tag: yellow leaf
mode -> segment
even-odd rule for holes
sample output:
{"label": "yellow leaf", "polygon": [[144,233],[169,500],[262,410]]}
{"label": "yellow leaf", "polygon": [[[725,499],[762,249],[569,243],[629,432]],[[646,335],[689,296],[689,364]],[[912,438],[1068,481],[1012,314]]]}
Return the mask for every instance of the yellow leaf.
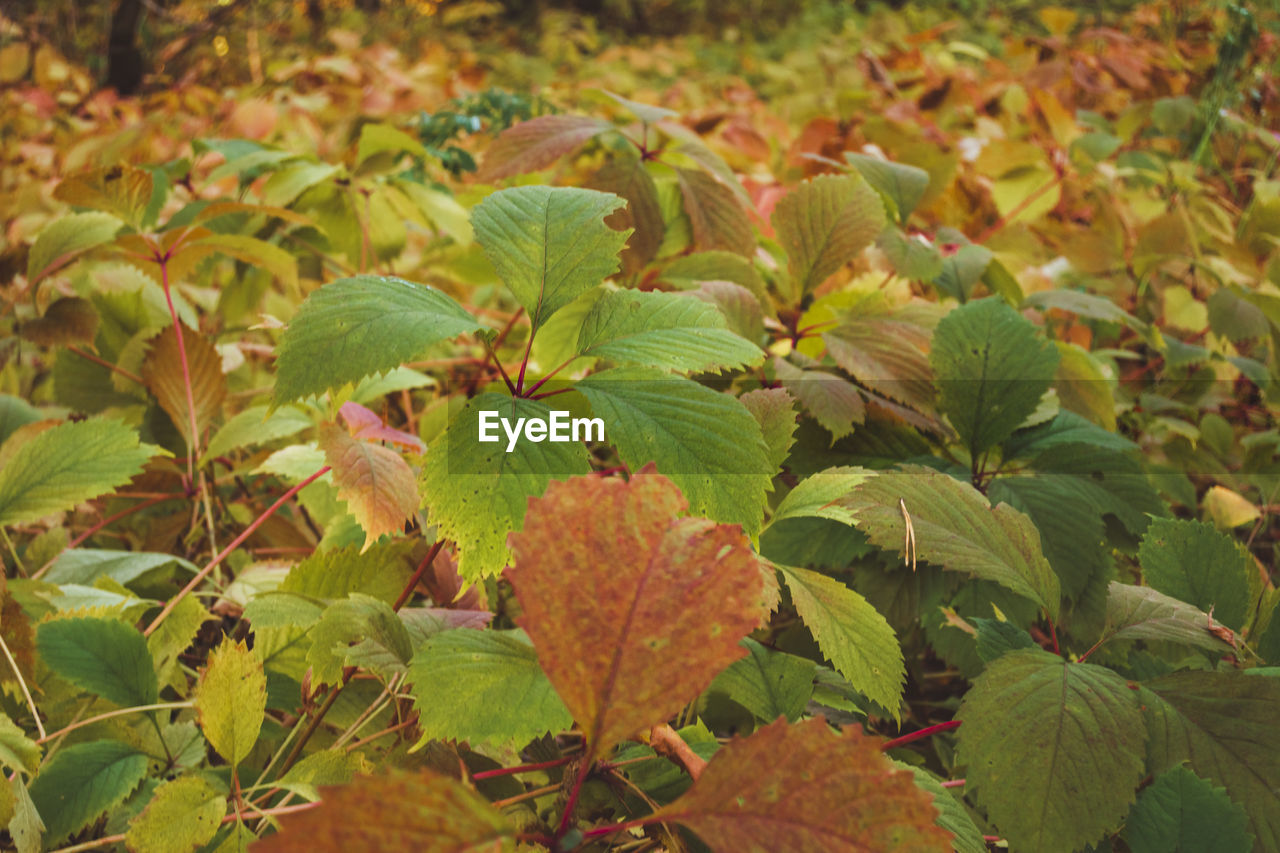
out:
{"label": "yellow leaf", "polygon": [[1203,499],[1203,506],[1209,517],[1218,529],[1229,530],[1255,521],[1262,516],[1260,510],[1250,501],[1238,493],[1220,485],[1215,485],[1208,490]]}
{"label": "yellow leaf", "polygon": [[233,643],[225,639],[222,644],[210,654],[207,665],[201,674],[195,693],[195,702],[199,723],[209,743],[233,768],[246,758],[255,744],[265,715],[266,695],[266,677],[262,664],[243,642]]}
{"label": "yellow leaf", "polygon": [[419,500],[413,471],[397,452],[371,442],[354,439],[344,428],[331,424],[321,428],[320,445],[325,453],[326,462],[332,467],[339,498],[347,503],[350,511],[366,534],[363,551],[384,534],[400,532],[405,522],[418,506]]}

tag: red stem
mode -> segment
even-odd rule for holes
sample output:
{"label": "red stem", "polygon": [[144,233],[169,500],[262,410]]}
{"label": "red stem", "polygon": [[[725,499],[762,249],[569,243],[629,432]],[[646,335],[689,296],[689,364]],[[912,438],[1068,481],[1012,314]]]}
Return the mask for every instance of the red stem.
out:
{"label": "red stem", "polygon": [[622,823],[614,824],[589,830],[583,833],[583,839],[586,840],[612,834],[656,822],[650,816],[629,821]]}
{"label": "red stem", "polygon": [[1049,618],[1048,623],[1050,630],[1051,639],[1052,637],[1053,650],[1056,655],[1061,655],[1060,651],[1058,639],[1056,635],[1056,629],[1053,621]]}
{"label": "red stem", "polygon": [[531,352],[532,343],[535,336],[536,330],[531,323],[531,329],[524,356],[523,356],[514,392],[515,396],[522,396],[524,380]]}
{"label": "red stem", "polygon": [[550,761],[490,770],[472,774],[472,779],[476,781],[485,779],[558,767],[568,763],[572,758],[566,757]]}
{"label": "red stem", "polygon": [[393,610],[398,611],[406,602],[412,594],[412,592],[425,573],[432,564],[444,544],[444,539],[436,541],[430,548],[393,605]]}
{"label": "red stem", "polygon": [[571,388],[563,388],[547,392],[534,396],[529,397],[529,399],[536,400],[540,400],[552,396],[568,392],[575,389]]}
{"label": "red stem", "polygon": [[886,751],[930,736],[937,733],[956,729],[962,724],[958,719],[933,725],[885,742],[882,746],[882,751]]}
{"label": "red stem", "polygon": [[326,465],[287,491],[220,552],[210,563],[200,570],[182,590],[168,601],[160,612],[143,633],[148,636],[167,618],[181,600],[198,586],[214,569],[283,505],[305,487],[329,471],[331,466]]}
{"label": "red stem", "polygon": [[529,388],[528,395],[533,396],[544,383],[553,378],[560,370],[581,356],[575,355],[569,358],[555,368]]}
{"label": "red stem", "polygon": [[945,781],[941,783],[941,787],[946,788],[950,788],[963,787],[966,783],[966,779],[963,778],[959,779]]}
{"label": "red stem", "polygon": [[[64,550],[69,550],[75,548],[96,533],[118,520],[146,508],[167,500],[184,498],[183,493],[158,495],[114,514],[92,526],[69,542]],[[43,575],[54,562],[56,556],[32,575],[33,579],[37,579]]]}

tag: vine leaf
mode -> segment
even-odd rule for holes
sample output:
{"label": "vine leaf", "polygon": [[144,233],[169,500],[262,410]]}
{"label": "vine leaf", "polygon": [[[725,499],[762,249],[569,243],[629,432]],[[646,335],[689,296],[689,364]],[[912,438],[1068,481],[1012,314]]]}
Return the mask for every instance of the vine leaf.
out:
{"label": "vine leaf", "polygon": [[[432,739],[445,739],[519,748],[542,735],[567,730],[574,721],[540,666],[536,652],[520,631],[470,630],[448,630],[429,637],[415,653],[408,670],[419,718],[417,724],[422,733],[419,748]],[[448,702],[439,701],[442,695],[451,696]]]}
{"label": "vine leaf", "polygon": [[1193,606],[1149,588],[1111,582],[1108,588],[1105,625],[1100,642],[1137,639],[1175,642],[1198,647],[1224,655],[1233,649],[1232,641],[1223,637],[1222,632],[1227,630],[1227,637],[1234,637],[1221,623],[1215,622],[1209,615]]}
{"label": "vine leaf", "polygon": [[27,262],[27,277],[32,287],[38,284],[40,280],[65,266],[81,254],[93,248],[111,241],[122,226],[121,220],[112,214],[100,212],[84,212],[71,214],[54,221],[39,233],[29,252]]}
{"label": "vine leaf", "polygon": [[792,725],[781,719],[721,748],[685,795],[654,813],[653,820],[679,822],[695,832],[707,844],[716,850],[820,850],[832,853],[859,853],[870,850],[951,852],[950,833],[935,825],[937,814],[930,794],[917,786],[911,773],[897,769],[881,752],[880,743],[852,726],[837,734],[820,718]]}
{"label": "vine leaf", "polygon": [[65,510],[109,492],[130,481],[153,455],[167,455],[166,451],[154,446],[140,443],[136,432],[121,421],[94,417],[86,421],[62,423],[41,432],[12,450],[6,446],[3,460],[0,464],[0,527],[30,521]]}
{"label": "vine leaf", "polygon": [[361,275],[330,282],[309,295],[281,337],[277,366],[275,401],[277,405],[338,388],[372,374],[386,372],[426,353],[431,345],[486,327],[445,294],[435,289],[392,277]]}
{"label": "vine leaf", "polygon": [[992,507],[984,496],[970,485],[932,469],[919,466],[902,466],[899,470],[873,473],[838,502],[873,544],[906,555],[906,524],[902,508],[904,504],[914,531],[914,551],[918,559],[951,571],[966,572],[981,579],[993,581],[1039,604],[1056,620],[1060,603],[1059,582],[1042,553],[1039,535],[1030,518],[1005,504]]}
{"label": "vine leaf", "polygon": [[787,253],[790,273],[798,295],[810,292],[871,244],[886,225],[884,205],[876,191],[858,175],[823,175],[804,182],[777,202],[771,221],[780,241]]}
{"label": "vine leaf", "polygon": [[1280,706],[1280,678],[1236,672],[1179,672],[1146,684],[1138,695],[1145,708],[1150,740],[1148,751],[1149,771],[1159,774],[1186,761],[1198,776],[1225,787],[1230,798],[1245,809],[1257,851],[1280,849],[1280,727],[1275,726],[1275,709]]}
{"label": "vine leaf", "polygon": [[699,300],[668,293],[621,290],[607,293],[596,302],[583,320],[579,331],[577,353],[583,357],[606,358],[621,364],[645,365],[672,371],[716,371],[756,364],[763,360],[764,352],[757,346],[729,331],[724,317],[715,306]]}
{"label": "vine leaf", "polygon": [[458,543],[459,556],[458,569],[463,578],[473,582],[500,571],[508,564],[507,534],[521,528],[529,498],[541,495],[551,481],[589,472],[590,468],[585,444],[570,442],[564,443],[517,441],[511,452],[506,452],[506,437],[495,443],[478,443],[480,411],[494,411],[514,424],[519,418],[547,419],[551,410],[543,402],[486,393],[472,399],[428,450],[420,480],[423,499],[431,520],[439,526],[439,535]]}
{"label": "vine leaf", "polygon": [[158,702],[158,681],[146,639],[135,627],[113,619],[84,617],[52,620],[38,624],[36,631],[36,644],[41,657],[52,671],[72,684],[124,707],[151,704]]}
{"label": "vine leaf", "polygon": [[226,811],[225,796],[203,777],[191,775],[178,778],[160,785],[145,810],[131,821],[125,839],[128,849],[134,853],[189,853],[202,847],[213,838]]}
{"label": "vine leaf", "polygon": [[550,486],[542,498],[531,501],[523,530],[511,537],[516,560],[508,575],[524,613],[518,622],[529,633],[549,679],[586,735],[590,753],[667,719],[697,696],[720,670],[744,655],[739,640],[758,625],[765,610],[763,577],[748,541],[738,528],[695,518],[681,518],[688,505],[673,482],[646,469],[625,483],[617,479],[577,478]]}
{"label": "vine leaf", "polygon": [[47,831],[44,840],[46,846],[53,845],[83,828],[101,814],[121,802],[146,777],[149,759],[134,746],[117,740],[102,740],[76,744],[59,749],[43,767],[28,790]]}
{"label": "vine leaf", "polygon": [[1246,829],[1247,817],[1240,805],[1231,801],[1225,790],[1198,776],[1184,766],[1177,766],[1162,774],[1140,793],[1126,822],[1124,837],[1133,853],[1163,853],[1167,851],[1200,851],[1204,853],[1249,853],[1253,846],[1253,840]]}
{"label": "vine leaf", "polygon": [[257,654],[249,650],[243,641],[234,643],[225,639],[210,655],[195,690],[195,705],[200,725],[209,743],[233,768],[248,756],[256,741],[264,719],[266,703],[266,675]]}
{"label": "vine leaf", "polygon": [[471,214],[477,240],[507,286],[526,310],[535,331],[556,312],[585,292],[619,270],[619,254],[631,232],[614,230],[605,223],[605,218],[625,203],[616,195],[572,187],[526,186],[499,191],[486,198]]}
{"label": "vine leaf", "polygon": [[488,183],[546,168],[600,134],[613,129],[613,125],[606,121],[585,116],[569,115],[545,115],[521,122],[501,132],[486,151],[483,163],[476,176],[477,180]]}
{"label": "vine leaf", "polygon": [[966,766],[966,791],[972,791],[997,828],[1007,835],[1012,848],[1058,853],[1072,853],[1120,826],[1143,775],[1146,734],[1137,695],[1122,677],[1108,669],[1087,663],[1072,663],[1038,648],[1007,652],[988,665],[961,702],[958,761]]}
{"label": "vine leaf", "polygon": [[346,502],[352,514],[365,533],[364,552],[382,535],[402,532],[405,523],[417,508],[419,502],[414,473],[402,456],[389,448],[354,438],[343,428],[333,424],[324,424],[320,430],[319,443],[325,454],[326,462],[333,468],[334,482],[339,498]]}
{"label": "vine leaf", "polygon": [[1249,553],[1232,538],[1216,529],[1209,523],[1190,520],[1159,518],[1152,520],[1141,542],[1138,554],[1144,581],[1155,590],[1209,612],[1223,624],[1237,631],[1242,629],[1249,613],[1250,594],[1249,581],[1253,561]]}
{"label": "vine leaf", "polygon": [[516,827],[479,795],[453,780],[429,771],[413,773],[397,770],[382,776],[357,776],[349,785],[321,787],[322,802],[316,808],[280,817],[281,832],[255,843],[254,850],[264,853],[312,853],[319,838],[334,849],[353,850],[414,850],[426,853],[500,853],[515,850]]}
{"label": "vine leaf", "polygon": [[904,658],[893,629],[882,615],[862,596],[839,581],[810,570],[784,566],[777,566],[785,579],[797,612],[825,655],[854,688],[899,718],[899,706],[906,674]]}
{"label": "vine leaf", "polygon": [[760,425],[739,400],[682,377],[674,377],[654,368],[626,367],[594,373],[574,385],[590,402],[593,413],[608,425],[607,437],[617,448],[620,456],[633,470],[652,462],[683,491],[693,512],[720,522],[741,524],[749,533],[759,529],[773,474]]}
{"label": "vine leaf", "polygon": [[[142,377],[148,388],[189,446],[194,446],[196,438],[191,435],[191,422],[176,330],[172,324],[152,341],[142,368]],[[227,392],[226,380],[221,368],[221,356],[208,338],[191,329],[185,329],[183,333],[195,412],[196,428],[201,434],[219,413]]]}
{"label": "vine leaf", "polygon": [[948,417],[976,462],[977,456],[1010,436],[1034,410],[1053,381],[1059,357],[1055,347],[1038,336],[1033,326],[999,297],[990,297],[955,308],[937,324],[929,359],[936,377],[940,408]]}

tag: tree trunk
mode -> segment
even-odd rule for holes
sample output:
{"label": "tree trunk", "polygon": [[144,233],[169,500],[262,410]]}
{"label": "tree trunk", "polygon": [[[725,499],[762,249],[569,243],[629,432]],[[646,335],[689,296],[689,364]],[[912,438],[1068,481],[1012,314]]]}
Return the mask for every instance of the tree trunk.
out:
{"label": "tree trunk", "polygon": [[137,91],[144,73],[144,60],[137,43],[137,30],[142,10],[141,0],[120,0],[112,17],[108,46],[107,85],[115,88],[120,95],[131,95]]}

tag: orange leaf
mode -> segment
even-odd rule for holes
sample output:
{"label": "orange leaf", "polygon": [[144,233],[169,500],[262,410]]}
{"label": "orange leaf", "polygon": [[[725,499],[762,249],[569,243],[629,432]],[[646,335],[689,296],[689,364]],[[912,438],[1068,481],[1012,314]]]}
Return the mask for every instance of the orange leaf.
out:
{"label": "orange leaf", "polygon": [[792,725],[781,719],[747,737],[736,739],[718,751],[686,794],[653,815],[654,820],[679,822],[697,833],[712,849],[759,853],[778,850],[843,853],[951,851],[950,833],[935,825],[936,814],[931,795],[916,785],[910,773],[896,769],[882,753],[880,742],[851,727],[838,734],[819,718]]}
{"label": "orange leaf", "polygon": [[[171,325],[151,341],[150,349],[142,368],[142,379],[190,447],[193,443],[187,397],[175,327]],[[184,326],[183,336],[190,375],[197,431],[202,432],[219,412],[227,391],[225,378],[221,369],[221,358],[209,338]]]}
{"label": "orange leaf", "polygon": [[339,498],[345,501],[366,535],[363,551],[383,534],[400,532],[405,522],[418,506],[419,500],[412,470],[399,454],[387,448],[351,437],[345,430],[331,423],[321,427],[319,443],[325,454],[326,462],[332,467]]}
{"label": "orange leaf", "polygon": [[281,831],[253,845],[254,853],[309,853],[317,849],[363,851],[413,850],[419,853],[486,853],[515,849],[515,830],[506,819],[477,794],[451,779],[428,771],[413,773],[397,771],[381,777],[359,776],[347,786],[321,787],[322,801],[317,807],[280,817]]}
{"label": "orange leaf", "polygon": [[759,623],[765,597],[758,563],[739,527],[680,516],[688,505],[676,486],[649,466],[626,483],[616,478],[581,477],[551,484],[542,498],[530,500],[523,531],[509,537],[516,559],[508,574],[524,614],[519,622],[532,640],[544,670],[587,736],[589,753],[664,721],[701,692],[717,673],[744,654],[737,642]]}

